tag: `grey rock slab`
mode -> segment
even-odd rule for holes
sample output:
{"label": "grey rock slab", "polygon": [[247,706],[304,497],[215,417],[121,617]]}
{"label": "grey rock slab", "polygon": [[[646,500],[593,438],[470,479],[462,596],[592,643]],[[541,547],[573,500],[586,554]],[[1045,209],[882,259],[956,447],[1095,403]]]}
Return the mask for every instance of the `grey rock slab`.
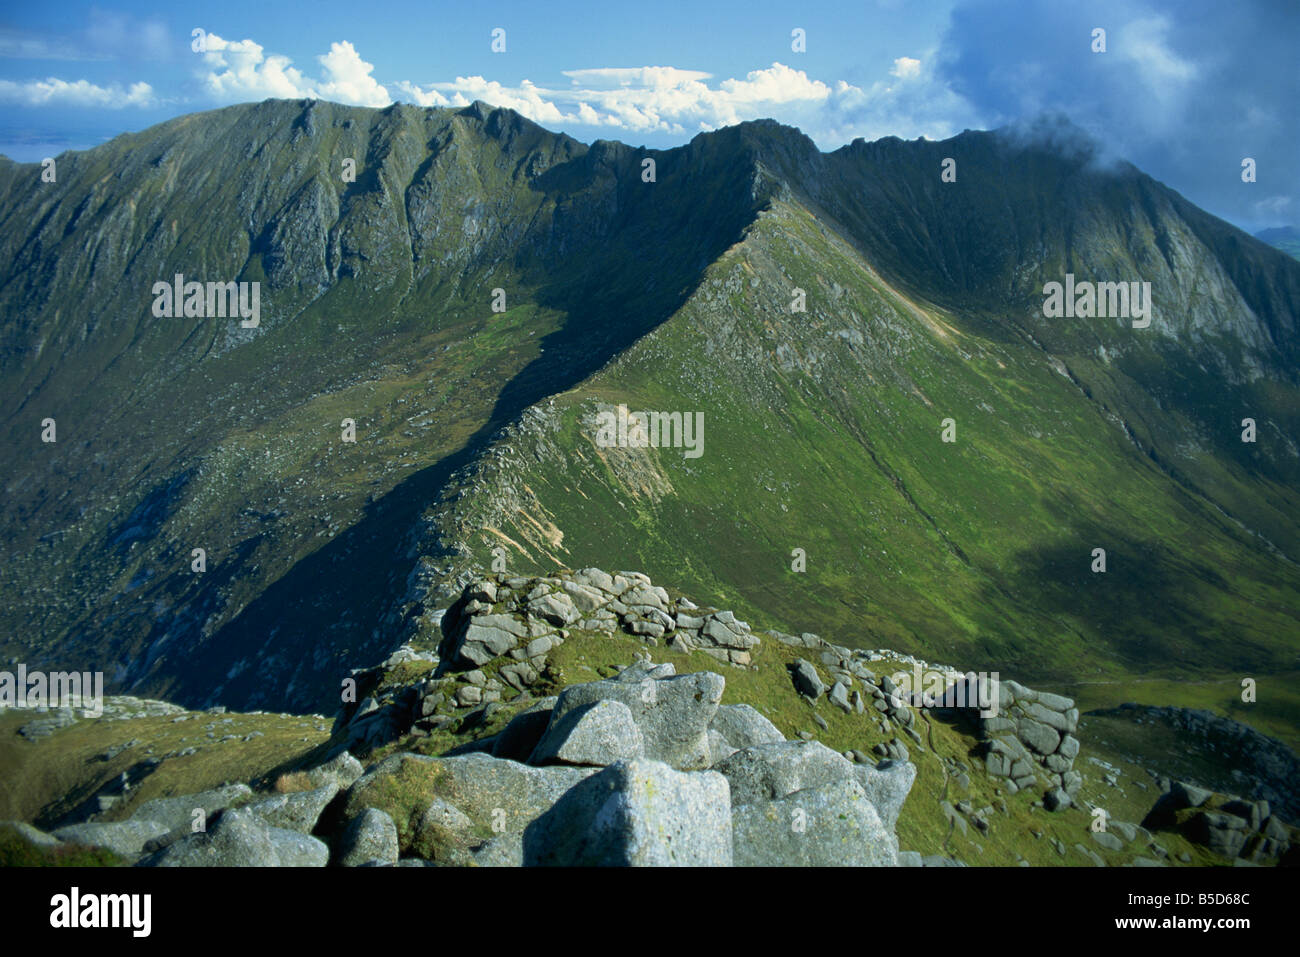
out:
{"label": "grey rock slab", "polygon": [[1062,789],[1058,788],[1047,792],[1044,797],[1044,806],[1049,811],[1055,811],[1067,808],[1072,804],[1071,798],[1067,792]]}
{"label": "grey rock slab", "polygon": [[581,618],[582,614],[569,594],[562,592],[547,595],[529,602],[526,607],[530,616],[540,618],[554,626],[563,627]]}
{"label": "grey rock slab", "polygon": [[1058,774],[1063,773],[1071,769],[1072,765],[1072,761],[1057,753],[1046,756],[1043,762],[1047,769]]}
{"label": "grey rock slab", "polygon": [[494,838],[472,851],[472,860],[475,865],[481,867],[522,867],[524,863],[522,834],[505,834]]}
{"label": "grey rock slab", "polygon": [[687,770],[707,767],[710,759],[707,730],[716,713],[725,683],[721,676],[706,671],[656,680],[648,677],[642,680],[608,680],[570,686],[562,692],[552,714],[551,726],[558,726],[568,712],[604,699],[618,700],[626,705],[641,733],[645,758],[662,761],[676,768]]}
{"label": "grey rock slab", "polygon": [[1041,702],[1034,702],[1028,705],[1026,712],[1029,716],[1063,734],[1067,733],[1072,729],[1065,715],[1043,705]]}
{"label": "grey rock slab", "polygon": [[465,627],[459,654],[476,665],[482,665],[514,648],[522,638],[528,637],[527,627],[511,615],[483,615],[471,619]]}
{"label": "grey rock slab", "polygon": [[1123,841],[1117,836],[1106,831],[1094,831],[1090,833],[1095,843],[1109,850],[1116,851],[1121,851],[1123,848]]}
{"label": "grey rock slab", "polygon": [[710,618],[701,631],[701,635],[721,647],[745,650],[750,648],[757,644],[757,639],[747,632],[738,632],[733,626],[729,626],[714,618]]}
{"label": "grey rock slab", "polygon": [[604,767],[620,760],[640,757],[644,751],[642,736],[630,709],[620,701],[608,698],[570,710],[551,723],[528,762],[539,765],[556,763],[574,765]]}
{"label": "grey rock slab", "polygon": [[244,809],[230,809],[222,812],[207,832],[194,834],[175,842],[141,861],[141,866],[174,867],[246,867],[250,866],[323,867],[328,862],[329,852],[324,843],[312,837],[267,825],[256,815]]}
{"label": "grey rock slab", "polygon": [[368,808],[349,823],[340,838],[338,849],[338,863],[342,866],[358,866],[374,860],[396,863],[399,857],[399,844],[396,826],[388,814],[376,808]]}
{"label": "grey rock slab", "polygon": [[1062,787],[1068,795],[1072,797],[1078,792],[1082,785],[1082,775],[1077,771],[1072,770],[1065,772],[1062,776]]}
{"label": "grey rock slab", "polygon": [[856,781],[840,780],[798,791],[775,800],[735,806],[732,816],[734,857],[736,866],[896,866],[898,862],[897,840],[881,821],[874,806]]}
{"label": "grey rock slab", "polygon": [[325,808],[340,790],[337,781],[331,781],[322,787],[308,791],[273,795],[248,805],[247,809],[271,826],[308,834],[312,832]]}
{"label": "grey rock slab", "polygon": [[575,583],[590,587],[606,594],[617,594],[613,577],[599,568],[585,568],[574,574],[573,579]]}
{"label": "grey rock slab", "polygon": [[151,821],[163,825],[168,831],[181,830],[189,831],[195,819],[194,811],[201,808],[204,820],[212,817],[215,813],[252,795],[251,789],[246,784],[235,784],[194,794],[151,800],[140,805],[131,816],[132,821]]}
{"label": "grey rock slab", "polygon": [[598,609],[610,600],[611,596],[597,588],[576,581],[564,583],[563,588],[575,607],[582,613],[589,613]]}
{"label": "grey rock slab", "polygon": [[1202,811],[1185,821],[1183,829],[1188,838],[1206,847],[1215,853],[1228,858],[1236,858],[1244,847],[1249,835],[1247,822],[1234,815],[1210,811]]}
{"label": "grey rock slab", "polygon": [[676,674],[675,667],[671,662],[658,664],[651,661],[642,659],[634,662],[619,672],[613,680],[628,683],[639,683],[647,679],[653,679],[657,680],[672,677]]}
{"label": "grey rock slab", "polygon": [[876,765],[861,764],[853,766],[853,770],[868,799],[872,802],[884,826],[890,831],[894,831],[899,815],[916,778],[917,770],[913,763],[900,761],[883,761]]}
{"label": "grey rock slab", "polygon": [[1140,831],[1144,830],[1131,823],[1113,820],[1107,823],[1108,830],[1116,835],[1122,840],[1130,843],[1136,839]]}
{"label": "grey rock slab", "polygon": [[1014,732],[1016,728],[1015,722],[1008,718],[997,716],[993,716],[981,719],[981,729],[984,735],[989,736],[1010,731]]}
{"label": "grey rock slab", "polygon": [[722,733],[710,727],[707,733],[709,745],[710,759],[710,767],[725,759],[738,750]]}
{"label": "grey rock slab", "polygon": [[861,766],[852,763],[817,741],[782,741],[741,749],[718,764],[715,769],[726,777],[729,784],[733,803],[737,805],[756,803],[778,799],[799,790],[843,780],[856,780]]}
{"label": "grey rock slab", "polygon": [[418,828],[436,827],[451,832],[465,831],[473,828],[473,821],[455,806],[442,799],[434,799],[420,817]]}
{"label": "grey rock slab", "polygon": [[732,862],[731,804],[726,779],[714,772],[680,772],[659,761],[637,760],[617,762],[575,786],[525,830],[523,842],[524,862],[528,865],[587,866],[730,866]]}
{"label": "grey rock slab", "polygon": [[636,585],[619,596],[622,603],[630,607],[642,605],[651,607],[666,613],[668,605],[668,598],[666,592],[661,588],[650,586]]}
{"label": "grey rock slab", "polygon": [[1106,866],[1104,860],[1095,852],[1079,843],[1076,843],[1073,848],[1092,862],[1094,866],[1101,867]]}
{"label": "grey rock slab", "polygon": [[792,670],[792,676],[795,688],[801,694],[814,699],[818,698],[825,692],[825,687],[813,664],[803,659],[798,659],[795,663]]}
{"label": "grey rock slab", "polygon": [[1063,713],[1075,707],[1074,699],[1052,693],[1040,691],[1036,693],[1035,698],[1036,703],[1054,711]]}
{"label": "grey rock slab", "polygon": [[1060,745],[1061,739],[1059,732],[1043,723],[1030,718],[1025,718],[1018,721],[1018,737],[1027,745],[1039,754],[1046,755],[1055,752]]}
{"label": "grey rock slab", "polygon": [[1011,758],[1013,762],[1017,760],[1028,758],[1029,754],[1025,747],[1016,737],[1008,735],[992,738],[989,746],[991,751],[1003,754]]}
{"label": "grey rock slab", "polygon": [[130,820],[116,823],[81,823],[59,828],[51,833],[59,840],[88,846],[105,848],[125,858],[134,859],[140,856],[146,843],[169,833],[170,828],[161,822],[149,820],[134,821]]}
{"label": "grey rock slab", "polygon": [[541,636],[529,642],[526,647],[525,651],[526,657],[531,658],[541,655],[547,654],[553,647],[553,642],[551,637],[547,636]]}
{"label": "grey rock slab", "polygon": [[720,705],[710,724],[710,729],[718,731],[737,749],[745,748],[761,744],[785,741],[784,737],[774,724],[749,704]]}
{"label": "grey rock slab", "polygon": [[1175,782],[1171,787],[1170,792],[1179,808],[1197,808],[1206,803],[1213,795],[1213,791],[1184,782]]}
{"label": "grey rock slab", "polygon": [[480,753],[441,758],[404,753],[392,756],[370,769],[349,791],[344,808],[346,816],[355,816],[365,807],[386,802],[396,780],[402,779],[401,787],[415,800],[430,803],[436,799],[444,800],[461,810],[479,826],[501,833],[520,832],[571,787],[595,773],[593,769],[558,765],[539,768]]}

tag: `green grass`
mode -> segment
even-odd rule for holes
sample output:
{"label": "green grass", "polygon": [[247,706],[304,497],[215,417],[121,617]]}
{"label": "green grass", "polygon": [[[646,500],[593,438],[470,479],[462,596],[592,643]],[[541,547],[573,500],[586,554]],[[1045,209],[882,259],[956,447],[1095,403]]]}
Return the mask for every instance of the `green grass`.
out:
{"label": "green grass", "polygon": [[[31,715],[11,712],[0,716],[0,775],[7,783],[0,796],[0,819],[26,820],[44,828],[55,826],[62,817],[146,757],[165,758],[160,765],[99,819],[109,821],[125,819],[144,802],[156,798],[195,793],[231,782],[266,780],[328,739],[328,732],[317,731],[315,718],[268,714],[191,714],[188,720],[177,723],[169,716],[122,720],[86,719],[34,743],[17,735],[17,728],[31,719]],[[223,742],[207,738],[204,726],[214,722],[217,738],[236,733],[241,738]],[[111,749],[131,741],[138,742],[110,759],[103,758]],[[194,754],[168,758],[163,756],[192,747],[199,749]],[[260,731],[262,735],[245,742],[241,736]]]}
{"label": "green grass", "polygon": [[[563,536],[559,548],[510,550],[511,569],[543,573],[558,564],[641,569],[698,597],[790,631],[810,630],[847,646],[894,648],[969,668],[995,670],[1043,685],[1159,678],[1179,684],[1223,673],[1226,661],[1246,674],[1278,675],[1294,667],[1298,573],[1220,511],[1212,496],[1235,505],[1264,479],[1223,465],[1198,472],[1207,499],[1137,450],[1108,415],[1108,393],[1091,398],[1032,349],[988,334],[978,322],[903,298],[870,272],[853,251],[817,228],[807,210],[781,204],[708,271],[698,292],[679,313],[586,384],[561,396],[556,447],[517,452],[511,481],[533,493],[502,530],[511,541],[528,542],[530,515],[545,514]],[[578,422],[597,400],[642,409],[705,411],[705,456],[686,461],[677,450],[598,450]],[[438,514],[463,528],[482,568],[502,538],[479,531],[478,510],[498,500],[489,493]],[[1269,529],[1288,531],[1292,493],[1286,491],[1275,513],[1250,512]],[[790,315],[788,289],[797,284],[809,290],[810,313]],[[709,356],[710,376],[671,361],[685,355]],[[950,415],[959,423],[956,444],[939,441],[940,420]],[[1107,573],[1089,571],[1094,547],[1107,549]],[[790,571],[795,546],[808,552],[807,573]],[[798,358],[789,369],[771,360],[779,348]],[[861,347],[834,336],[838,328],[860,333]]]}

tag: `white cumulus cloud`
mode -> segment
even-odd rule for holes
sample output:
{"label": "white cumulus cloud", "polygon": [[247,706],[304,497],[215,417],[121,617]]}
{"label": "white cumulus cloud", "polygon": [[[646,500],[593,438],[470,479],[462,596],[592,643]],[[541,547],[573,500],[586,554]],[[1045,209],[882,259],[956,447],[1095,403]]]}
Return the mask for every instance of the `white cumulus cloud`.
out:
{"label": "white cumulus cloud", "polygon": [[398,83],[395,87],[415,104],[427,106],[461,105],[475,99],[514,109],[538,123],[564,123],[612,127],[635,132],[676,134],[715,128],[779,113],[782,106],[823,103],[835,95],[829,86],[781,63],[773,63],[771,67],[749,72],[744,79],[727,79],[710,86],[711,73],[658,66],[572,70],[562,72],[572,82],[569,87],[546,88],[526,80],[514,87],[476,77],[458,77],[455,81],[429,84]]}
{"label": "white cumulus cloud", "polygon": [[917,57],[901,56],[880,66],[879,80],[863,88],[843,81],[826,82],[781,62],[747,72],[743,77],[717,77],[709,72],[662,65],[576,69],[560,72],[567,82],[549,86],[526,79],[510,84],[474,74],[436,82],[391,81],[387,87],[374,78],[374,69],[347,40],[332,44],[329,53],[318,57],[320,76],[305,75],[287,56],[269,53],[251,38],[231,42],[209,33],[199,81],[206,97],[222,102],[277,98],[318,98],[382,108],[397,98],[423,107],[463,107],[476,100],[514,110],[537,123],[553,127],[603,127],[626,134],[682,136],[767,117],[801,128],[825,148],[834,148],[854,138],[887,135],[943,137],[961,128],[954,119],[967,113],[965,101],[937,79],[932,68],[933,50]]}
{"label": "white cumulus cloud", "polygon": [[206,50],[202,55],[205,69],[200,77],[201,86],[208,96],[219,101],[240,101],[269,98],[321,98],[354,105],[385,106],[392,102],[387,90],[372,77],[374,65],[363,60],[349,41],[332,43],[329,53],[316,57],[322,69],[320,78],[309,78],[294,66],[289,58],[278,54],[266,55],[261,45],[250,39],[229,41],[210,33],[206,40]]}
{"label": "white cumulus cloud", "polygon": [[125,87],[119,84],[100,86],[85,80],[68,81],[53,77],[47,79],[22,82],[0,80],[0,101],[26,106],[73,106],[118,109],[129,107],[150,107],[157,103],[152,87],[148,83],[138,82]]}

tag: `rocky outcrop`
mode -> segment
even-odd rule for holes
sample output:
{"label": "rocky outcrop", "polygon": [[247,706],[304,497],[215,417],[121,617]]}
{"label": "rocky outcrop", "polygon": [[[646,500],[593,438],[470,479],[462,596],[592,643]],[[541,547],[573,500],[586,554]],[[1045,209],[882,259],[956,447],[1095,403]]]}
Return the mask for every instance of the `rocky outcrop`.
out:
{"label": "rocky outcrop", "polygon": [[[610,573],[595,568],[531,578],[498,576],[475,579],[465,586],[455,604],[437,616],[444,637],[436,653],[403,645],[380,667],[353,672],[359,688],[374,687],[386,671],[400,665],[428,663],[428,676],[422,683],[364,696],[339,714],[340,727],[346,727],[345,746],[363,752],[407,734],[426,734],[459,721],[458,714],[526,696],[546,676],[552,652],[563,644],[572,630],[633,636],[649,647],[663,645],[687,652],[698,650],[729,666],[750,667],[761,639],[730,611],[699,607],[684,596],[675,598],[638,571]],[[708,740],[695,743],[702,760]],[[654,756],[654,742],[645,756]]]}
{"label": "rocky outcrop", "polygon": [[[1073,764],[1080,746],[1076,735],[1080,715],[1072,698],[1032,689],[1012,680],[991,681],[986,677],[906,659],[944,688],[935,691],[914,689],[904,696],[887,677],[880,682],[891,704],[905,697],[915,706],[933,709],[936,713],[956,716],[971,725],[982,742],[978,750],[989,776],[1000,779],[1003,786],[1011,795],[1026,789],[1044,788],[1043,804],[1050,812],[1071,806],[1084,780]],[[996,687],[997,701],[992,699]]]}
{"label": "rocky outcrop", "polygon": [[395,864],[399,857],[399,846],[397,829],[390,816],[377,808],[367,808],[350,822],[339,839],[337,851],[337,863],[342,866],[361,866],[375,863],[384,864]]}
{"label": "rocky outcrop", "polygon": [[973,716],[985,741],[981,749],[989,776],[1002,778],[1009,793],[1028,788],[1042,787],[1045,777],[1047,790],[1044,796],[1044,806],[1051,812],[1071,805],[1083,782],[1082,775],[1074,769],[1074,760],[1079,752],[1079,740],[1074,736],[1078,723],[1078,711],[1072,699],[1046,692],[1036,692],[1013,681],[1001,682],[1001,703],[996,716]]}
{"label": "rocky outcrop", "polygon": [[321,787],[306,791],[277,794],[249,805],[247,809],[271,826],[307,834],[313,831],[325,808],[340,790],[340,784],[335,780],[330,780]]}
{"label": "rocky outcrop", "polygon": [[1144,828],[1176,830],[1189,840],[1218,856],[1235,862],[1258,864],[1294,860],[1298,836],[1296,831],[1277,815],[1266,800],[1245,800],[1239,797],[1217,793],[1187,782],[1174,782],[1157,800],[1143,822]]}
{"label": "rocky outcrop", "polygon": [[205,832],[192,834],[163,848],[140,861],[140,866],[155,867],[228,867],[241,866],[316,867],[325,866],[329,857],[326,845],[316,838],[268,825],[261,818],[247,810],[230,809],[222,812]]}
{"label": "rocky outcrop", "polygon": [[562,571],[551,577],[520,578],[499,576],[470,583],[441,621],[446,638],[439,654],[454,667],[474,668],[506,654],[514,661],[501,671],[502,680],[519,690],[533,683],[545,666],[547,651],[564,640],[566,627],[595,632],[623,632],[637,636],[652,646],[663,643],[689,651],[698,649],[725,663],[744,666],[751,664],[751,651],[760,643],[747,624],[728,611],[702,609],[685,599],[675,599],[640,572],[619,572],[612,575],[594,567],[575,572]]}
{"label": "rocky outcrop", "polygon": [[[41,706],[29,708],[20,705],[18,710],[30,710],[36,717],[19,728],[19,734],[29,741],[40,741],[55,732],[71,726],[84,719],[125,720],[147,717],[176,715],[185,713],[185,709],[172,703],[129,696],[105,696],[99,709],[69,706]],[[82,706],[92,703],[88,697],[79,702]]]}
{"label": "rocky outcrop", "polygon": [[726,779],[716,772],[679,772],[659,760],[620,760],[567,791],[555,805],[528,826],[523,837],[523,861],[526,865],[589,866],[730,866],[733,862],[732,808]]}
{"label": "rocky outcrop", "polygon": [[244,784],[146,803],[126,822],[79,825],[55,837],[105,847],[142,866],[383,866],[425,863],[491,866],[728,866],[732,865],[893,866],[900,860],[894,825],[916,774],[913,766],[899,763],[857,764],[815,742],[787,741],[770,721],[749,705],[720,706],[726,679],[709,671],[677,675],[673,666],[642,659],[604,680],[567,686],[561,694],[520,711],[496,736],[477,743],[472,753],[437,757],[399,751],[354,776],[360,766],[346,751],[293,778],[315,787],[281,794],[255,795]]}
{"label": "rocky outcrop", "polygon": [[[675,676],[671,665],[654,668],[635,663],[613,680],[592,682],[568,687],[559,696],[548,727],[531,762],[538,763],[580,735],[590,750],[586,761],[569,759],[567,763],[606,765],[622,758],[645,757],[684,769],[699,769],[710,765],[709,726],[715,716],[725,683],[721,676],[705,672]],[[589,740],[597,733],[591,729],[599,722],[605,726],[600,737],[608,750],[602,753],[597,742]],[[582,712],[582,719],[576,723],[570,715],[576,710]],[[602,705],[604,718],[593,709]],[[622,704],[616,712],[608,706]]]}
{"label": "rocky outcrop", "polygon": [[[892,828],[916,772],[909,764],[858,765],[817,743],[786,742],[774,726],[749,706],[719,706],[726,680],[709,672],[677,676],[672,665],[640,661],[622,670],[615,678],[570,686],[546,706],[540,703],[516,716],[497,737],[491,750],[527,756],[528,764],[484,753],[440,759],[400,755],[369,771],[346,796],[345,812],[355,815],[401,787],[415,802],[393,812],[403,837],[402,851],[444,859],[457,856],[483,863],[568,864],[812,864],[895,864],[898,851]],[[402,820],[426,819],[432,807],[440,821],[452,816],[462,823],[438,835],[439,847],[422,839],[419,826],[403,827]],[[801,822],[792,841],[773,842],[791,814]]]}
{"label": "rocky outcrop", "polygon": [[[902,734],[918,746],[923,742],[915,724],[915,713],[888,676],[878,676],[866,665],[885,659],[882,653],[835,645],[810,632],[796,636],[769,630],[769,636],[785,645],[814,652],[820,665],[801,657],[790,666],[790,676],[793,687],[806,701],[814,704],[824,696],[828,703],[847,714],[865,715],[876,723],[882,734]],[[873,749],[877,757],[906,762],[909,758],[907,747],[900,738],[894,737],[887,742],[878,743]],[[814,715],[814,723],[821,718]]]}
{"label": "rocky outcrop", "polygon": [[741,805],[733,809],[736,865],[744,866],[898,866],[897,841],[882,822],[876,809],[858,782],[841,779],[770,800]]}
{"label": "rocky outcrop", "polygon": [[1164,726],[1187,740],[1190,748],[1204,752],[1212,761],[1214,755],[1232,755],[1231,773],[1225,768],[1221,778],[1203,782],[1222,792],[1234,792],[1256,801],[1266,801],[1277,816],[1292,824],[1300,823],[1300,793],[1294,785],[1300,778],[1300,757],[1282,741],[1264,734],[1245,724],[1202,709],[1151,706],[1126,703],[1117,708],[1094,711],[1088,715],[1123,718],[1136,724]]}

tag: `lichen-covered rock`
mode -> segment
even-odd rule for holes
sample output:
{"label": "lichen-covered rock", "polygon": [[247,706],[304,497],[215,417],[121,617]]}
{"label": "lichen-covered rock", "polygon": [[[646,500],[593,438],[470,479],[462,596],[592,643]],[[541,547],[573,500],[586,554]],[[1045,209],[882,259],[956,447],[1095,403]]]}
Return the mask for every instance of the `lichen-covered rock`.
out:
{"label": "lichen-covered rock", "polygon": [[340,838],[337,853],[337,863],[342,866],[360,866],[376,860],[396,864],[400,851],[396,826],[389,815],[374,807],[366,809],[349,823]]}
{"label": "lichen-covered rock", "polygon": [[720,705],[710,724],[710,729],[718,731],[735,749],[743,749],[756,745],[783,741],[784,737],[775,725],[750,705],[744,703],[732,705]]}
{"label": "lichen-covered rock", "polygon": [[721,676],[706,671],[681,676],[599,681],[567,687],[560,695],[552,715],[552,727],[557,726],[569,711],[607,699],[619,701],[628,708],[642,737],[645,757],[687,770],[708,767],[710,760],[707,730],[716,713],[725,683]]}
{"label": "lichen-covered rock", "polygon": [[152,820],[129,820],[120,822],[104,823],[86,822],[58,828],[52,834],[59,840],[88,846],[105,848],[125,858],[134,859],[140,856],[148,841],[168,835],[170,829],[165,823]]}
{"label": "lichen-covered rock", "polygon": [[201,810],[203,822],[221,810],[243,801],[252,795],[251,789],[245,784],[234,784],[190,795],[156,799],[141,804],[130,817],[134,821],[151,821],[163,825],[168,832],[180,830],[190,832],[194,822],[199,816],[194,813]]}
{"label": "lichen-covered rock", "polygon": [[642,736],[629,708],[620,701],[607,698],[568,711],[551,723],[529,761],[535,765],[556,763],[574,765],[603,767],[620,760],[640,757],[644,749]]}
{"label": "lichen-covered rock", "polygon": [[273,795],[248,805],[247,809],[272,826],[307,834],[312,832],[325,808],[340,789],[337,781],[332,780],[323,786],[314,790]]}
{"label": "lichen-covered rock", "polygon": [[491,833],[517,833],[551,807],[566,790],[593,774],[596,769],[560,766],[534,767],[480,753],[439,758],[401,752],[372,767],[348,792],[343,803],[343,814],[351,819],[368,807],[376,807],[391,815],[398,829],[400,846],[405,850],[413,838],[422,815],[433,801],[441,799],[461,810],[479,827]]}
{"label": "lichen-covered rock", "polygon": [[324,843],[314,838],[292,831],[271,827],[254,814],[244,809],[230,809],[222,812],[206,832],[190,835],[165,847],[141,861],[141,866],[172,867],[245,867],[251,866],[322,867],[328,862],[329,852]]}
{"label": "lichen-covered rock", "polygon": [[887,829],[860,785],[853,780],[838,780],[797,791],[773,800],[736,806],[733,810],[734,861],[737,866],[896,866],[898,853],[897,841],[891,830]]}
{"label": "lichen-covered rock", "polygon": [[715,769],[726,777],[730,785],[733,802],[737,805],[778,799],[799,790],[856,778],[855,765],[817,741],[781,741],[742,749],[719,763]]}
{"label": "lichen-covered rock", "polygon": [[726,779],[713,772],[680,772],[659,761],[619,761],[575,786],[524,831],[523,856],[526,865],[597,866],[729,866],[732,862],[731,804]]}
{"label": "lichen-covered rock", "polygon": [[342,790],[351,786],[364,772],[363,764],[347,751],[341,751],[322,764],[308,771],[307,776],[313,787],[319,788],[333,782]]}
{"label": "lichen-covered rock", "polygon": [[916,777],[916,766],[907,761],[887,760],[873,766],[869,764],[854,766],[858,781],[867,797],[875,807],[883,825],[892,833],[895,829],[898,818]]}

